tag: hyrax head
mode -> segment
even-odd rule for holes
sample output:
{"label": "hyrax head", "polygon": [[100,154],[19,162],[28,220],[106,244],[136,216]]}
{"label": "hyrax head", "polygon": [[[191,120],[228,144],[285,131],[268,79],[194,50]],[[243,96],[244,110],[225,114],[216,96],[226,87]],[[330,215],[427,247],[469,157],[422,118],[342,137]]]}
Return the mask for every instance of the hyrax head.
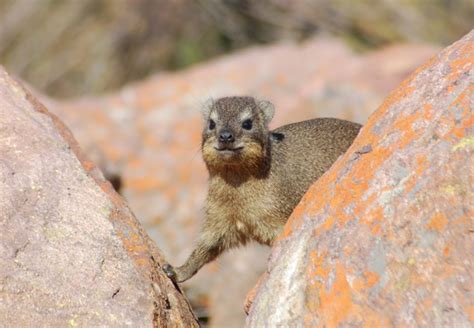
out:
{"label": "hyrax head", "polygon": [[266,155],[266,151],[269,140],[268,124],[272,118],[274,113],[274,107],[269,101],[258,101],[251,97],[239,97],[226,97],[208,101],[205,106],[203,112],[205,122],[202,137],[202,147],[203,157],[209,169],[220,169],[230,166],[253,166],[259,163]]}

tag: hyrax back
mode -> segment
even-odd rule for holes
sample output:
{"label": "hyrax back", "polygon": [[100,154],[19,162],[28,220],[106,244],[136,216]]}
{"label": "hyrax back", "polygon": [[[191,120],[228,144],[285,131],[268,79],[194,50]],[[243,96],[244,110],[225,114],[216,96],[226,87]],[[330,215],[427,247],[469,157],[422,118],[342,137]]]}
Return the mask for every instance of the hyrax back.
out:
{"label": "hyrax back", "polygon": [[315,119],[283,126],[273,131],[268,131],[268,125],[274,114],[273,105],[265,101],[258,101],[251,97],[225,97],[209,103],[204,110],[205,126],[202,135],[202,154],[209,172],[209,189],[205,207],[206,219],[196,248],[183,266],[174,269],[170,266],[165,267],[167,274],[179,282],[189,279],[205,264],[217,257],[224,250],[255,240],[262,244],[271,245],[282,229],[292,211],[311,184],[320,177],[351,144],[362,126],[352,122],[330,118]]}

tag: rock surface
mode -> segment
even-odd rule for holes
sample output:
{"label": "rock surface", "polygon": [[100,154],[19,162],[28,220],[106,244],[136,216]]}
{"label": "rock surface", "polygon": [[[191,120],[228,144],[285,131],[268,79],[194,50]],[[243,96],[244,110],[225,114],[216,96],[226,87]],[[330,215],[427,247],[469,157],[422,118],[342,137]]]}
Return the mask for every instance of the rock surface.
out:
{"label": "rock surface", "polygon": [[[127,87],[118,92],[105,96],[62,102],[45,99],[48,107],[66,123],[87,153],[105,172],[106,176],[122,181],[120,191],[148,232],[172,264],[181,264],[191,252],[202,215],[201,210],[206,191],[207,174],[200,155],[200,135],[201,129],[200,106],[208,97],[229,94],[249,94],[275,102],[277,111],[273,126],[319,116],[330,116],[354,120],[363,123],[390,90],[414,69],[437,51],[434,47],[415,45],[398,45],[361,55],[355,54],[340,42],[333,39],[316,39],[300,45],[283,44],[251,49],[180,72],[156,75],[148,80]],[[242,306],[246,294],[266,267],[268,251],[264,248],[251,247],[233,251],[207,266],[184,286],[192,303],[203,317],[210,315],[211,326],[242,327],[245,317]],[[210,308],[210,313],[199,310]]]}
{"label": "rock surface", "polygon": [[474,324],[473,283],[473,258],[474,176],[473,172],[474,138],[473,94],[474,70],[474,30],[466,36],[424,64],[394,90],[367,123],[347,153],[318,181],[312,186],[292,215],[282,236],[272,251],[267,274],[262,279],[251,308],[247,323],[249,327],[278,326],[338,327],[355,326],[377,326],[470,327]]}
{"label": "rock surface", "polygon": [[122,199],[111,187],[94,164],[86,159],[69,131],[57,118],[53,116],[0,67],[0,327],[90,327],[106,326],[115,327],[186,327],[197,326],[197,322],[186,300],[163,274],[160,268],[163,258]]}

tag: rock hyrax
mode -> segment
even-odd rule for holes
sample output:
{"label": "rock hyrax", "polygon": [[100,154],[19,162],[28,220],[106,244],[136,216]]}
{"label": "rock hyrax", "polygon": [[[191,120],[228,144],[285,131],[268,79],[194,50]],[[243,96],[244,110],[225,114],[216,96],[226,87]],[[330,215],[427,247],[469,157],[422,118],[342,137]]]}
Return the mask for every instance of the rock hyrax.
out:
{"label": "rock hyrax", "polygon": [[333,118],[319,118],[286,125],[271,131],[267,127],[274,114],[274,107],[269,101],[258,101],[251,97],[225,97],[207,103],[203,112],[205,124],[202,134],[202,154],[209,173],[209,188],[205,208],[206,217],[196,247],[183,266],[175,268],[167,264],[164,269],[168,276],[178,282],[182,282],[190,278],[205,264],[211,261],[224,251],[254,240],[262,244],[271,245],[282,229],[291,213],[311,184],[320,177],[351,144],[361,128],[360,124]]}

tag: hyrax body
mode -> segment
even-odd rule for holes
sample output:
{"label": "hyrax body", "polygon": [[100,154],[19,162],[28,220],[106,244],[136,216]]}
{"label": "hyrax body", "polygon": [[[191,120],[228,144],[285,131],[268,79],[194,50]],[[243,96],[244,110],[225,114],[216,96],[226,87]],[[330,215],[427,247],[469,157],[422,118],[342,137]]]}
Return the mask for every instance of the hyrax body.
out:
{"label": "hyrax body", "polygon": [[330,168],[334,161],[347,150],[360,130],[360,125],[352,122],[330,118],[315,119],[286,125],[269,132],[267,127],[274,114],[273,104],[265,101],[258,101],[251,97],[225,97],[209,103],[204,110],[205,126],[202,135],[202,152],[209,174],[209,189],[205,208],[206,218],[196,247],[184,265],[177,268],[166,265],[164,271],[177,282],[185,281],[191,277],[205,264],[211,261],[224,251],[230,248],[245,244],[250,240],[254,240],[262,244],[271,245],[282,229],[291,213],[311,184]]}

